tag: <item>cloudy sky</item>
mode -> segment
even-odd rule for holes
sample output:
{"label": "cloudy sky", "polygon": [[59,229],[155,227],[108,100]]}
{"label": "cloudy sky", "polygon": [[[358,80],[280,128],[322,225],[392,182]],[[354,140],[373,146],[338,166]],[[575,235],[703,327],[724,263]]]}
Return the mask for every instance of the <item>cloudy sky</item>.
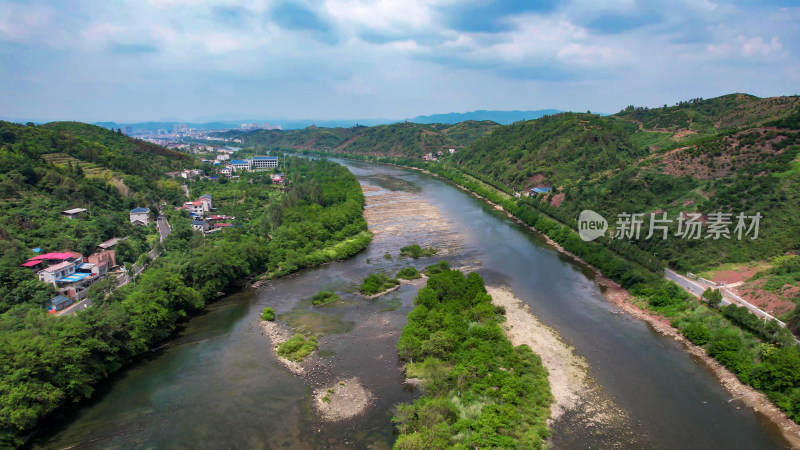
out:
{"label": "cloudy sky", "polygon": [[644,1],[624,0],[507,1],[407,0],[325,0],[307,1],[251,0],[24,1],[0,0],[0,117],[37,120],[114,121],[301,118],[328,119],[357,118],[400,119],[424,114],[481,109],[557,109],[613,113],[630,104],[656,106],[696,97],[710,97],[733,92],[746,92],[761,96],[800,94],[800,1],[743,0],[730,3],[705,0]]}

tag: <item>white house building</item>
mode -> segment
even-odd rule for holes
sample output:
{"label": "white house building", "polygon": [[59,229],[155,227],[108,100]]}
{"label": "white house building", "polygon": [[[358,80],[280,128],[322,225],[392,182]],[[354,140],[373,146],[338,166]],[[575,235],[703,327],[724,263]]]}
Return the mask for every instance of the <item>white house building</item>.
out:
{"label": "white house building", "polygon": [[203,196],[199,197],[199,199],[198,200],[206,204],[205,209],[206,207],[205,211],[208,212],[213,209],[212,200],[212,196],[209,194],[204,194]]}
{"label": "white house building", "polygon": [[75,273],[76,263],[66,260],[57,264],[49,266],[38,273],[38,276],[41,281],[57,286],[56,281],[65,277],[67,277]]}
{"label": "white house building", "polygon": [[229,167],[232,167],[234,171],[247,171],[251,170],[252,166],[252,160],[232,160]]}
{"label": "white house building", "polygon": [[278,165],[278,158],[274,156],[255,156],[252,161],[252,169],[265,169],[276,168]]}
{"label": "white house building", "polygon": [[146,226],[149,225],[149,208],[138,207],[130,211],[130,223],[133,225],[142,225]]}

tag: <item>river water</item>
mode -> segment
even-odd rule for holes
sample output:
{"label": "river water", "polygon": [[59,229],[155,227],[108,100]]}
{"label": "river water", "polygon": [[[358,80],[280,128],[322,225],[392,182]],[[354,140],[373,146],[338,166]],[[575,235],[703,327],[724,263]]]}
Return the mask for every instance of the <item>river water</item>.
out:
{"label": "river water", "polygon": [[[395,271],[409,263],[421,268],[441,258],[433,257],[414,261],[396,257],[399,247],[413,243],[426,244],[418,231],[410,235],[399,232],[379,240],[352,259],[322,266],[271,282],[259,290],[245,289],[211,304],[204,313],[189,320],[165,347],[149,354],[99,385],[93,398],[52,419],[30,444],[39,448],[389,448],[395,439],[390,421],[394,404],[411,401],[420,393],[405,385],[394,348],[417,288],[408,285],[375,300],[364,299],[355,292],[366,273],[378,270]],[[624,413],[616,419],[589,423],[581,412],[567,413],[553,425],[552,444],[557,448],[606,448],[743,449],[788,448],[779,431],[761,416],[731,397],[704,365],[686,354],[678,343],[653,331],[647,324],[629,317],[603,298],[590,270],[550,248],[540,237],[524,229],[498,211],[449,184],[418,171],[340,160],[365,184],[415,195],[435,206],[459,240],[455,250],[442,256],[455,266],[475,266],[489,284],[504,286],[529,305],[541,321],[558,331],[564,341],[589,362],[588,375],[598,387],[597,393]],[[294,329],[319,336],[319,358],[328,368],[312,380],[295,377],[274,359],[258,324],[258,314],[269,305]],[[376,397],[368,411],[356,418],[331,424],[318,421],[310,402],[312,388],[355,375]],[[341,294],[342,303],[313,308],[310,297],[323,288]]]}

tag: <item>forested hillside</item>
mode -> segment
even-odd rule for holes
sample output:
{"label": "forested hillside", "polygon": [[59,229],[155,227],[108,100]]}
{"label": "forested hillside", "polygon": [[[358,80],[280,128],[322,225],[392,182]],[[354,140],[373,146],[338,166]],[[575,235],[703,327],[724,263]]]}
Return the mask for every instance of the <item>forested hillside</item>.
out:
{"label": "forested hillside", "polygon": [[[120,134],[90,125],[74,123],[55,123],[39,126],[27,126],[0,121],[0,246],[19,245],[28,248],[39,247],[46,251],[69,249],[86,252],[104,240],[127,235],[130,230],[128,223],[128,210],[138,206],[155,206],[161,199],[177,205],[183,199],[178,183],[164,178],[165,171],[198,165],[191,157],[159,146],[132,139]],[[87,213],[79,220],[66,220],[60,212],[73,208],[87,208]]]}
{"label": "forested hillside", "polygon": [[427,153],[446,152],[451,148],[459,149],[488,134],[499,125],[490,121],[466,121],[454,125],[444,124],[436,124],[430,125],[407,122],[369,127],[360,126],[351,128],[321,128],[312,126],[301,130],[265,130],[249,132],[233,131],[217,134],[222,137],[243,139],[245,144],[261,150],[304,150],[329,151],[353,154],[369,154],[379,156],[414,157],[419,158]]}

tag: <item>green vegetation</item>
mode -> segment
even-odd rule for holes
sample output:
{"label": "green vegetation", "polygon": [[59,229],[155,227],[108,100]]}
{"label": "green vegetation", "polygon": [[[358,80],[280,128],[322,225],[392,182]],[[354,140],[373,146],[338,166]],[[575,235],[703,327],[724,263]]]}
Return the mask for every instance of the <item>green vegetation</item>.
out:
{"label": "green vegetation", "polygon": [[719,289],[713,289],[709,288],[701,295],[706,301],[710,307],[714,308],[718,308],[719,305],[722,299],[722,295]]}
{"label": "green vegetation", "polygon": [[425,257],[435,255],[438,251],[438,249],[432,248],[423,248],[416,244],[415,244],[401,248],[401,256],[409,256],[413,258]]}
{"label": "green vegetation", "polygon": [[302,360],[318,348],[317,339],[313,336],[307,338],[302,334],[298,333],[288,340],[280,344],[277,350],[278,355],[292,361],[298,362]]}
{"label": "green vegetation", "polygon": [[407,122],[370,127],[358,126],[350,128],[320,128],[313,126],[300,130],[266,130],[251,132],[232,131],[217,134],[224,137],[241,137],[247,145],[256,148],[260,152],[267,150],[308,149],[322,151],[332,151],[353,154],[368,154],[388,156],[401,156],[418,158],[427,153],[436,153],[441,150],[447,156],[450,148],[460,149],[492,131],[499,125],[490,121],[467,121],[455,125],[443,124],[420,124]]}
{"label": "green vegetation", "polygon": [[[786,373],[794,372],[794,359],[800,356],[800,347],[791,344],[793,340],[788,331],[771,322],[764,323],[744,308],[731,305],[718,310],[711,309],[673,283],[646,269],[645,265],[651,265],[652,260],[641,257],[637,247],[618,246],[612,249],[601,241],[584,242],[571,227],[560,224],[525,200],[514,201],[505,196],[497,189],[487,189],[485,185],[464,174],[432,168],[437,174],[463,182],[464,186],[501,205],[507,210],[572,253],[583,259],[617,282],[642,301],[646,307],[671,319],[671,323],[695,343],[704,346],[710,355],[738,376],[741,381],[763,391],[796,422],[800,423],[800,382],[783,383],[780,390],[771,390],[779,384],[772,378],[795,379]],[[620,253],[632,255],[645,264],[640,265],[619,257]],[[439,268],[429,267],[425,274],[436,272]],[[781,350],[778,356],[772,356],[772,348]],[[719,294],[709,294],[713,299]],[[571,223],[567,217],[563,223]]]}
{"label": "green vegetation", "polygon": [[[153,207],[162,200],[175,206],[183,202],[178,182],[163,178],[163,171],[198,166],[187,156],[152,144],[141,142],[101,128],[83,124],[57,123],[38,126],[26,126],[0,121],[0,253],[16,252],[6,267],[18,267],[17,260],[34,255],[26,249],[39,247],[46,251],[72,250],[87,255],[93,252],[98,244],[114,237],[129,237],[116,247],[118,263],[135,262],[141,254],[149,250],[148,235],[157,235],[156,227],[130,227],[128,211],[140,205]],[[89,210],[74,220],[68,220],[60,212],[77,207]],[[0,313],[12,304],[0,299]]]}
{"label": "green vegetation", "polygon": [[424,271],[425,275],[430,277],[444,271],[450,270],[450,266],[447,262],[442,260],[436,263],[430,265],[426,267]]}
{"label": "green vegetation", "polygon": [[[164,208],[173,230],[163,244],[165,253],[153,262],[135,281],[105,297],[105,292],[97,293],[92,307],[72,316],[52,317],[42,306],[53,294],[52,289],[18,267],[29,255],[30,244],[0,239],[0,284],[0,294],[5,310],[0,311],[0,432],[0,446],[13,446],[46,415],[60,406],[92,396],[94,384],[120,368],[126,362],[169,336],[178,322],[202,308],[235,280],[266,272],[269,277],[283,275],[303,268],[356,254],[371,241],[362,213],[364,198],[357,180],[346,168],[328,161],[287,158],[286,172],[292,182],[286,193],[259,179],[260,175],[217,184],[205,181],[191,182],[192,192],[212,192],[215,206],[223,214],[237,213],[236,227],[206,236],[192,230],[186,213]],[[5,160],[14,155],[5,144],[0,154],[0,173],[7,176]],[[137,160],[138,166],[148,166],[155,158]],[[4,209],[0,219],[7,222],[13,214]],[[126,205],[120,222],[128,224]],[[237,209],[242,203],[254,210],[248,212]],[[63,228],[81,220],[61,222]],[[60,170],[43,166],[47,172]],[[313,344],[301,343],[303,349]]]}
{"label": "green vegetation", "polygon": [[260,320],[265,321],[274,321],[275,317],[276,317],[275,312],[271,307],[265,307],[260,316]]}
{"label": "green vegetation", "polygon": [[408,375],[424,379],[424,396],[410,404],[399,405],[393,419],[400,434],[394,446],[399,449],[443,448],[542,448],[542,439],[549,435],[546,423],[552,399],[546,372],[539,357],[526,346],[513,347],[498,324],[498,318],[480,276],[476,272],[465,276],[458,271],[445,269],[430,278],[426,287],[420,290],[398,344],[401,358],[414,364],[407,364]]}
{"label": "green vegetation", "polygon": [[360,287],[360,292],[365,295],[374,295],[389,290],[401,283],[396,278],[390,278],[386,273],[372,273],[365,278]]}
{"label": "green vegetation", "polygon": [[339,296],[333,292],[329,291],[320,291],[315,295],[313,296],[312,301],[313,305],[319,306],[338,301],[341,300]]}
{"label": "green vegetation", "polygon": [[[495,203],[598,269],[637,296],[644,306],[670,318],[675,325],[746,382],[767,393],[774,402],[796,420],[800,422],[800,392],[792,377],[775,376],[789,381],[780,383],[768,378],[779,367],[793,367],[797,346],[786,346],[787,334],[769,323],[762,323],[738,307],[710,308],[661,276],[664,266],[696,272],[725,263],[761,261],[800,251],[800,176],[800,96],[761,99],[740,93],[711,99],[695,99],[662,108],[627,108],[614,116],[566,113],[496,128],[454,155],[432,163],[421,162],[413,152],[386,151],[385,146],[349,151],[331,147],[328,153],[355,159],[424,168]],[[586,209],[597,211],[609,220],[614,233],[614,220],[621,212],[645,212],[643,231],[646,236],[650,212],[665,211],[672,220],[668,232],[673,235],[677,230],[676,218],[680,212],[762,214],[758,239],[666,239],[612,240],[604,237],[584,243],[575,232],[577,214]],[[762,274],[765,289],[777,293],[796,285],[794,263],[788,262],[786,267]],[[554,188],[549,195],[515,199],[514,194],[539,185]],[[800,307],[783,317],[794,331],[800,330]],[[435,264],[424,272],[430,276],[443,270]],[[781,356],[773,357],[773,346]]]}
{"label": "green vegetation", "polygon": [[409,280],[421,278],[422,275],[420,273],[416,268],[410,266],[402,269],[397,273],[396,278],[399,278]]}

